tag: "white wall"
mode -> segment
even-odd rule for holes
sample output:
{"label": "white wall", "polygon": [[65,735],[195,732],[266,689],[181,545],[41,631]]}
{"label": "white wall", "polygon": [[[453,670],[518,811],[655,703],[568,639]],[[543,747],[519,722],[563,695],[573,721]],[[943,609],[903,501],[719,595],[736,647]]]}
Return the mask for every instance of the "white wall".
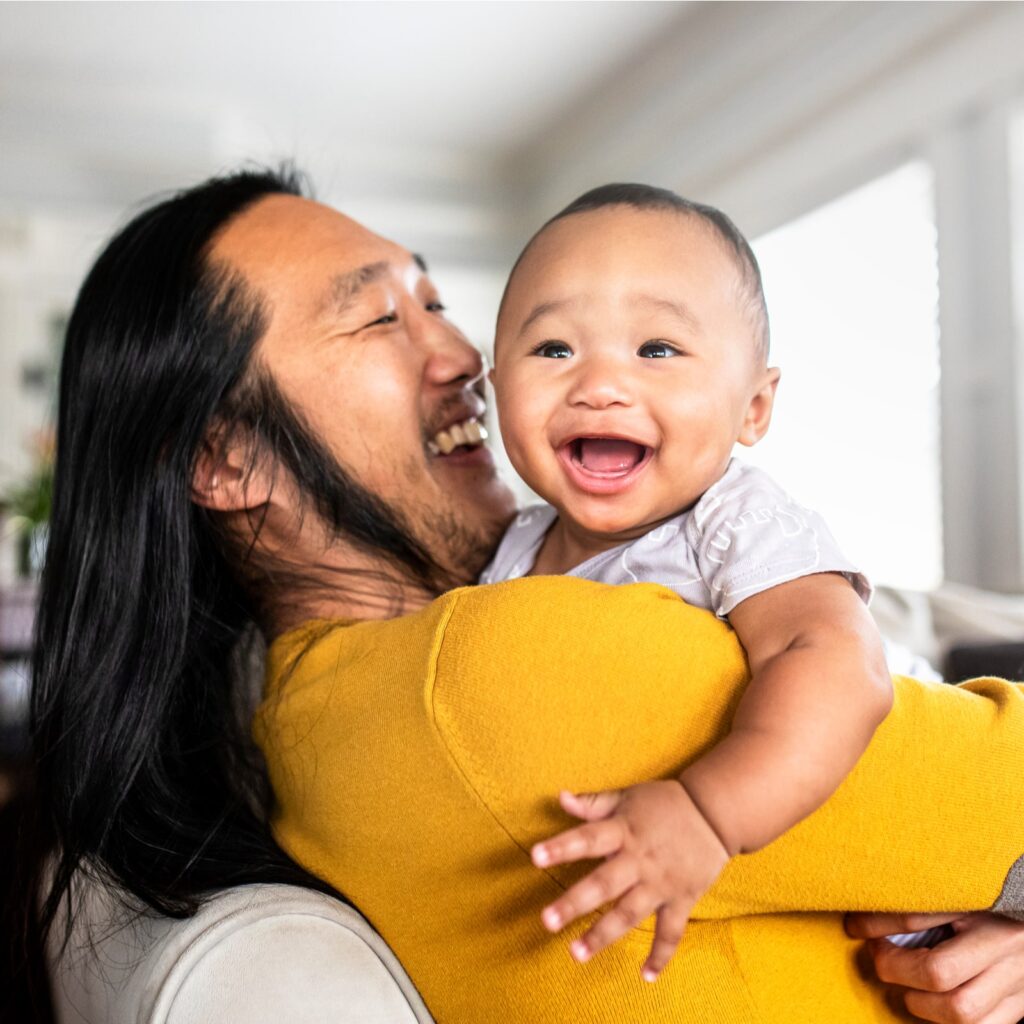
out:
{"label": "white wall", "polygon": [[44,389],[23,386],[24,375],[54,367],[53,321],[66,315],[80,283],[96,251],[117,220],[112,211],[63,215],[9,211],[0,213],[0,429],[0,491],[25,475],[31,465],[33,440],[51,414],[51,395]]}
{"label": "white wall", "polygon": [[[934,167],[939,239],[944,559],[948,578],[1010,592],[1024,589],[1024,431],[1021,293],[1024,279],[1012,252],[1011,205],[1022,178],[1010,172],[1011,113],[1024,93],[1024,5],[991,3],[740,3],[704,5],[640,63],[626,68],[560,122],[523,157],[522,173],[531,175],[536,222],[585,188],[606,180],[647,180],[674,187],[685,195],[721,206],[753,238],[911,159],[924,156]],[[1018,240],[1024,240],[1018,203]]]}

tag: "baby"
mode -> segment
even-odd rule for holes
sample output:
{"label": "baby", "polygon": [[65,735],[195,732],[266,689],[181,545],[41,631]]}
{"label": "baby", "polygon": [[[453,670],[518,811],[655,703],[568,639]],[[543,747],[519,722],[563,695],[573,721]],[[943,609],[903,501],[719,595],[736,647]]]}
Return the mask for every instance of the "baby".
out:
{"label": "baby", "polygon": [[674,779],[640,783],[620,792],[560,796],[564,811],[587,822],[532,849],[538,867],[597,857],[604,862],[543,911],[543,921],[552,932],[614,900],[616,905],[571,945],[573,955],[583,962],[655,913],[655,938],[641,973],[652,982],[674,953],[693,905],[734,855],[759,849],[823,804],[855,764],[891,706],[892,692],[880,638],[865,608],[871,587],[843,556],[819,517],[796,503],[763,472],[731,459],[734,444],[754,445],[768,429],[780,371],[767,367],[768,321],[757,261],[743,236],[723,213],[663,190],[639,185],[609,185],[586,193],[540,229],[514,266],[499,312],[493,379],[504,442],[518,474],[550,504],[526,510],[512,523],[482,581],[489,583],[530,574],[568,574],[612,584],[646,581],[668,585],[687,601],[728,619],[746,651],[752,677],[727,737]]}

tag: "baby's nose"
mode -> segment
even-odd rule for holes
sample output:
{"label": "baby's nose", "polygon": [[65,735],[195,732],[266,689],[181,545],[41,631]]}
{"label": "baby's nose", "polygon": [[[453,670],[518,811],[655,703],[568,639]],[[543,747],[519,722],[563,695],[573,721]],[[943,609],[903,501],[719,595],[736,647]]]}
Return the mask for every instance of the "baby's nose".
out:
{"label": "baby's nose", "polygon": [[601,408],[619,405],[632,405],[633,398],[628,376],[621,367],[604,362],[591,364],[579,371],[568,394],[569,404]]}

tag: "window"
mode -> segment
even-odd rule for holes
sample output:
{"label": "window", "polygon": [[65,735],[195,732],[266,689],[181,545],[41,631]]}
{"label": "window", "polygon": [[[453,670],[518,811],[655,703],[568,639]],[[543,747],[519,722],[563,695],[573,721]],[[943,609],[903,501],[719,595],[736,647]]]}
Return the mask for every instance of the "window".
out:
{"label": "window", "polygon": [[772,428],[760,445],[737,453],[771,472],[796,498],[823,514],[844,550],[879,583],[924,590],[942,582],[942,552],[939,429],[938,269],[931,166],[914,161],[756,240],[752,245],[761,264],[772,330],[771,362],[783,371]]}

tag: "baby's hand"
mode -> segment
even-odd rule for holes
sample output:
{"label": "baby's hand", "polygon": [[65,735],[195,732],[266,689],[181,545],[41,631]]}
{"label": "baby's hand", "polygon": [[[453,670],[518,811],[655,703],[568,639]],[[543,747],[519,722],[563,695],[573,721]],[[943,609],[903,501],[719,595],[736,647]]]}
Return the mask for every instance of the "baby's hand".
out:
{"label": "baby's hand", "polygon": [[623,790],[581,795],[562,791],[559,802],[566,812],[587,822],[533,847],[531,856],[538,867],[603,857],[605,861],[542,912],[542,921],[553,932],[610,902],[617,901],[571,948],[574,958],[584,963],[654,913],[658,916],[652,948],[641,972],[645,980],[654,981],[676,950],[693,906],[717,877],[729,859],[728,852],[678,780],[643,783]]}

